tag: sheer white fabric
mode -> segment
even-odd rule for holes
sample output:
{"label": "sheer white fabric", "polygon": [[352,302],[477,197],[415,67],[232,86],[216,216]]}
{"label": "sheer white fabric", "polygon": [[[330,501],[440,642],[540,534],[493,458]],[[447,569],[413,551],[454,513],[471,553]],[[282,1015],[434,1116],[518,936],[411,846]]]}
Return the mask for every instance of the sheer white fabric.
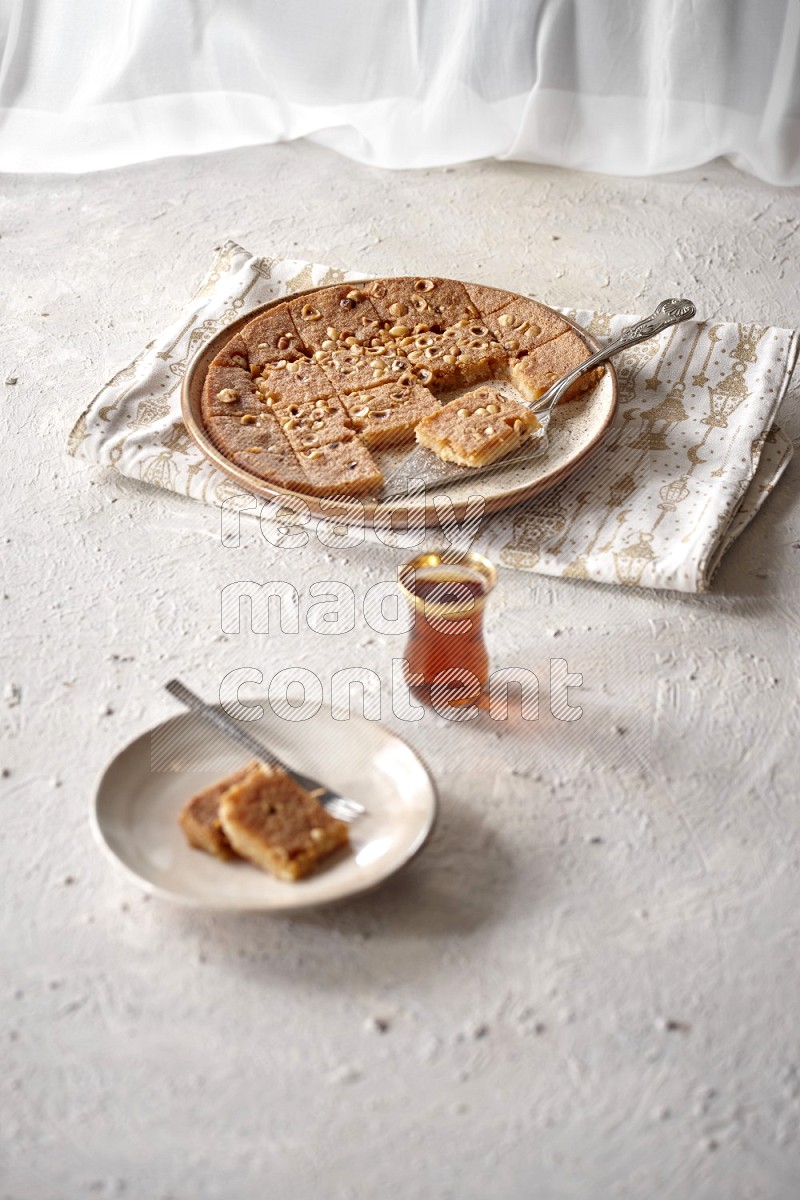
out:
{"label": "sheer white fabric", "polygon": [[800,183],[800,0],[270,0],[0,0],[0,170],[81,172],[167,156],[308,137],[362,162],[389,168],[420,167],[495,156],[633,176],[682,169],[722,156],[768,182]]}

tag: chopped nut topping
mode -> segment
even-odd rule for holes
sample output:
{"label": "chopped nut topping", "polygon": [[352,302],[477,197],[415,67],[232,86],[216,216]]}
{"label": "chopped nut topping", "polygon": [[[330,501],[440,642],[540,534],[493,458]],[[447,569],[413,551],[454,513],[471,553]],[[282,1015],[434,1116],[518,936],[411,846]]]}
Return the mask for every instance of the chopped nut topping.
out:
{"label": "chopped nut topping", "polygon": [[256,423],[256,416],[249,414],[242,416],[240,423],[244,426],[254,424]]}
{"label": "chopped nut topping", "polygon": [[217,394],[217,400],[224,404],[231,404],[236,402],[239,398],[237,392],[232,389],[224,389]]}

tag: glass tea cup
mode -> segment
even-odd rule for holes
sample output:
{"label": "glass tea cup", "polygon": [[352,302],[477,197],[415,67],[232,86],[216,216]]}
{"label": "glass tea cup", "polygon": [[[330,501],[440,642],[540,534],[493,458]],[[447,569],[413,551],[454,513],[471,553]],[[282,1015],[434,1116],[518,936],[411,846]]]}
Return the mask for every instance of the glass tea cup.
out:
{"label": "glass tea cup", "polygon": [[398,571],[398,581],[413,611],[414,621],[405,650],[405,677],[411,693],[425,704],[440,708],[460,707],[476,703],[484,692],[489,676],[489,659],[484,640],[483,617],[486,600],[496,583],[496,571],[491,562],[479,553],[436,550],[426,552],[403,564]]}

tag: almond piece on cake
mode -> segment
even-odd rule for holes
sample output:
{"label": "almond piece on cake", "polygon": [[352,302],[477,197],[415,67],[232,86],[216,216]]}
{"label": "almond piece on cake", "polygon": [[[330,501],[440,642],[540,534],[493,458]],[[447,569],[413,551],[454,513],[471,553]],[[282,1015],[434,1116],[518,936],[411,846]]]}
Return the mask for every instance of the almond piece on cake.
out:
{"label": "almond piece on cake", "polygon": [[282,769],[256,763],[239,782],[226,790],[220,801],[220,819],[222,830],[236,853],[281,880],[294,881],[308,875],[329,856],[350,842],[347,825],[331,816],[313,796],[304,790]]}
{"label": "almond piece on cake", "polygon": [[490,387],[482,387],[457,398],[420,422],[416,431],[417,442],[435,453],[444,461],[475,468],[489,465],[517,448],[540,424],[531,410]]}

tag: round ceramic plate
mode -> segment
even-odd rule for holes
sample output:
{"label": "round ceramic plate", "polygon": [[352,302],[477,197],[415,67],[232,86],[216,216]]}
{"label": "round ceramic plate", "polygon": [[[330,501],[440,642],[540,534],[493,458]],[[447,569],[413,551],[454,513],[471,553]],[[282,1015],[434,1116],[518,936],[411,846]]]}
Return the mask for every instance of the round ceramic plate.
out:
{"label": "round ceramic plate", "polygon": [[[549,489],[576,470],[598,444],[611,423],[617,406],[617,378],[612,364],[608,362],[598,384],[579,400],[558,406],[548,428],[549,447],[545,455],[520,466],[447,484],[445,488],[432,491],[424,506],[412,507],[411,512],[423,514],[426,526],[437,526],[441,518],[433,500],[445,490],[458,520],[463,519],[470,497],[483,496],[486,514],[508,508]],[[314,516],[351,518],[354,501],[318,500],[303,493],[291,493],[254,476],[224,457],[207,435],[202,419],[201,398],[208,366],[234,334],[257,315],[294,297],[287,296],[258,307],[223,328],[199,351],[190,364],[182,384],[182,413],[185,425],[199,448],[218,468],[245,489],[268,500],[299,494]],[[357,500],[367,525],[371,522],[379,503],[383,520],[396,513],[400,522],[410,519],[409,504],[401,500]],[[386,478],[403,462],[396,452],[388,456],[378,451],[374,454]],[[585,330],[561,314],[555,314],[573,327],[593,354],[600,346]],[[503,381],[491,380],[486,382],[506,392],[511,386]],[[302,295],[325,289],[310,289],[293,295]]]}
{"label": "round ceramic plate", "polygon": [[149,893],[174,902],[203,909],[287,911],[332,902],[370,889],[390,876],[417,854],[428,838],[436,817],[437,799],[433,780],[415,752],[400,738],[378,723],[354,716],[346,720],[334,720],[329,709],[321,708],[312,718],[298,722],[280,719],[265,704],[259,721],[248,721],[244,727],[289,764],[361,803],[367,811],[350,824],[351,850],[343,851],[306,880],[282,882],[243,861],[224,862],[189,846],[178,823],[179,811],[190,796],[249,761],[245,751],[205,728],[192,714],[183,714],[158,725],[132,742],[115,757],[102,776],[92,810],[92,828],[99,846],[128,877]]}

